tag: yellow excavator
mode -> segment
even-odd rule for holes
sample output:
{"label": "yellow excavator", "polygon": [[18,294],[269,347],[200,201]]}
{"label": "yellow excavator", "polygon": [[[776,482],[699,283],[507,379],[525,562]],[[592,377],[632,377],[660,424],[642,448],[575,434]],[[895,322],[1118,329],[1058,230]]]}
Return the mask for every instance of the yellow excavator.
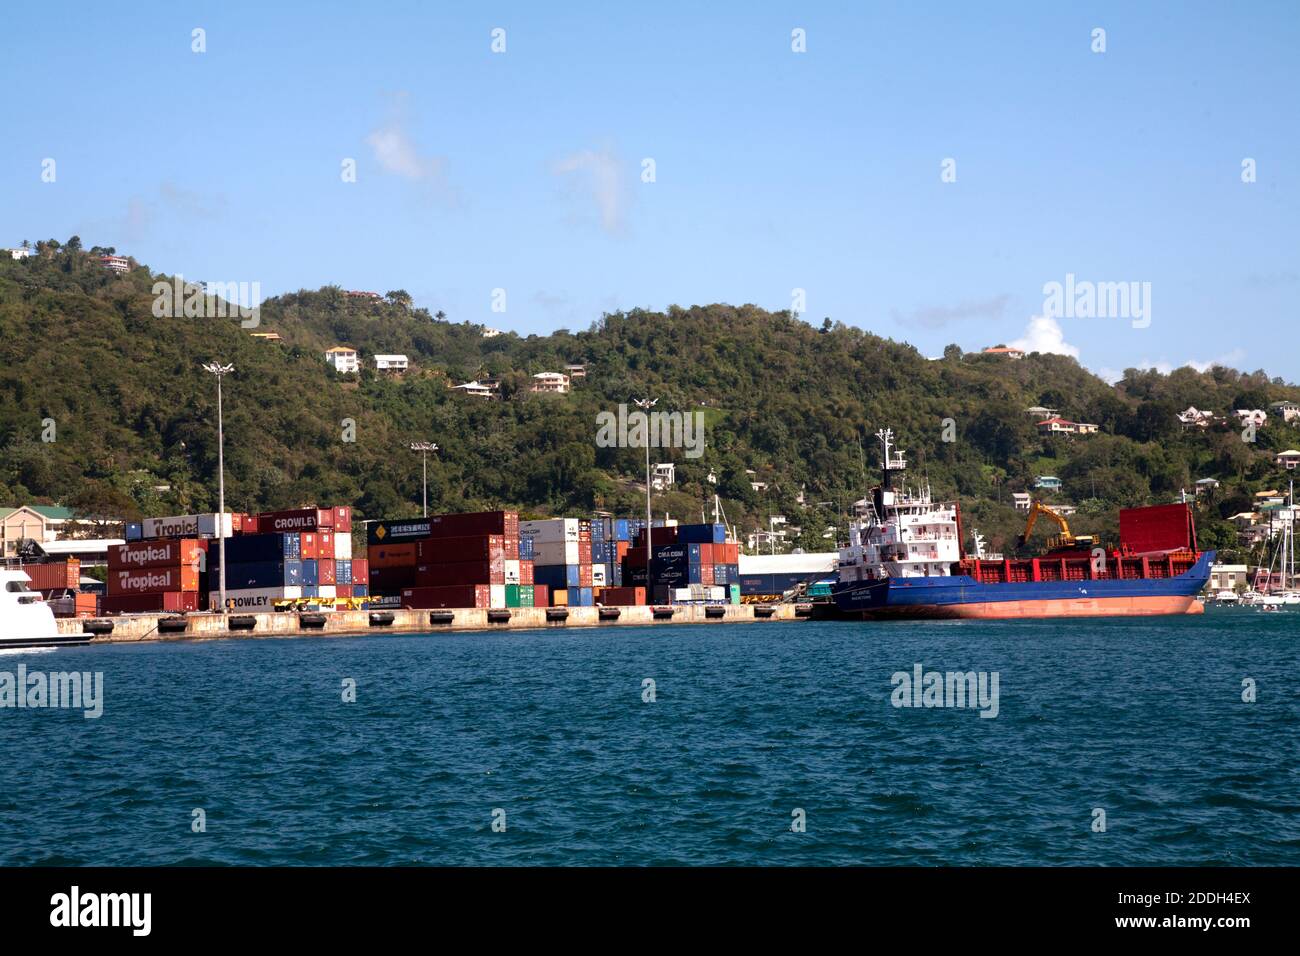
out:
{"label": "yellow excavator", "polygon": [[1060,527],[1060,533],[1048,538],[1048,550],[1071,549],[1091,549],[1097,540],[1092,536],[1076,536],[1071,533],[1066,518],[1037,500],[1031,503],[1025,530],[1017,539],[1017,546],[1022,549],[1026,544],[1040,514],[1053,521]]}

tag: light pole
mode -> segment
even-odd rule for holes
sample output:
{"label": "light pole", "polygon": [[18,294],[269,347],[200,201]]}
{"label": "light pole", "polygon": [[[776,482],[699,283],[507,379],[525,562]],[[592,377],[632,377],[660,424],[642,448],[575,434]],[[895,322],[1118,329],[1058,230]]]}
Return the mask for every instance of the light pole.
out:
{"label": "light pole", "polygon": [[227,611],[226,604],[225,516],[224,493],[224,435],[222,393],[222,378],[235,370],[233,364],[223,365],[214,362],[202,365],[204,369],[216,376],[218,405],[218,461],[219,483],[219,511],[217,524],[219,572],[219,590],[220,612],[224,615]]}
{"label": "light pole", "polygon": [[428,442],[412,442],[409,447],[413,451],[419,451],[422,455],[422,466],[423,478],[422,480],[423,492],[422,498],[423,502],[423,517],[427,518],[428,514],[427,499],[427,454],[430,452],[435,452],[440,448],[436,443]]}
{"label": "light pole", "polygon": [[652,536],[651,487],[650,452],[650,414],[648,410],[657,403],[657,399],[635,399],[634,404],[646,414],[646,421],[644,438],[646,457],[646,511],[647,517],[646,524],[647,576],[646,595],[648,603],[653,603],[652,568]]}

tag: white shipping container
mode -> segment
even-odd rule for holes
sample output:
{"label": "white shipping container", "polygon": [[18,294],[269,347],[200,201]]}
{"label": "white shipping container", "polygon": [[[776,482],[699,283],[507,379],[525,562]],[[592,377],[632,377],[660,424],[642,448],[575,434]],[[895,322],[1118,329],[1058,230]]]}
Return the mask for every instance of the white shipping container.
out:
{"label": "white shipping container", "polygon": [[709,601],[725,601],[727,596],[726,592],[728,590],[723,586],[713,585],[709,586]]}
{"label": "white shipping container", "polygon": [[[142,535],[144,539],[157,538],[188,537],[216,537],[218,533],[218,515],[214,513],[206,514],[150,518],[142,520]],[[223,517],[224,536],[228,538],[233,536],[233,514],[225,513]]]}
{"label": "white shipping container", "polygon": [[336,533],[334,535],[334,552],[333,556],[336,561],[341,560],[351,560],[353,556],[352,551],[352,537],[350,533]]}
{"label": "white shipping container", "polygon": [[521,538],[532,538],[535,543],[550,542],[577,542],[579,538],[579,519],[567,518],[519,521],[519,534]]}
{"label": "white shipping container", "polygon": [[494,584],[489,586],[490,594],[489,608],[506,608],[506,598],[505,585],[498,585]]}
{"label": "white shipping container", "polygon": [[[226,593],[228,602],[233,601],[232,610],[243,613],[270,612],[275,611],[274,602],[280,600],[302,598],[302,589],[296,585],[279,588],[255,589],[228,589]],[[209,592],[209,607],[214,610],[220,609],[220,591],[214,590]]]}
{"label": "white shipping container", "polygon": [[579,565],[579,546],[575,539],[574,541],[556,541],[538,542],[534,544],[534,565]]}
{"label": "white shipping container", "polygon": [[504,568],[505,584],[509,585],[513,584],[516,585],[520,583],[520,560],[516,559],[508,559],[504,561]]}
{"label": "white shipping container", "polygon": [[606,566],[602,564],[592,565],[592,587],[601,587],[606,586],[607,582]]}
{"label": "white shipping container", "polygon": [[318,587],[318,597],[322,599],[333,599],[337,598],[337,585],[322,585]]}

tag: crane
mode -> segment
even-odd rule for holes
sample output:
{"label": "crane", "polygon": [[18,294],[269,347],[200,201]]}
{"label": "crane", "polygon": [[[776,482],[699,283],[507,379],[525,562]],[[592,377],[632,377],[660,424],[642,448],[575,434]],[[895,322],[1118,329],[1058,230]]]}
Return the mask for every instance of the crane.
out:
{"label": "crane", "polygon": [[1017,539],[1017,547],[1024,547],[1030,537],[1038,516],[1042,515],[1055,522],[1060,527],[1060,533],[1048,539],[1049,549],[1070,548],[1091,548],[1095,541],[1094,536],[1076,536],[1071,533],[1066,519],[1060,514],[1035,500],[1031,505],[1025,530]]}

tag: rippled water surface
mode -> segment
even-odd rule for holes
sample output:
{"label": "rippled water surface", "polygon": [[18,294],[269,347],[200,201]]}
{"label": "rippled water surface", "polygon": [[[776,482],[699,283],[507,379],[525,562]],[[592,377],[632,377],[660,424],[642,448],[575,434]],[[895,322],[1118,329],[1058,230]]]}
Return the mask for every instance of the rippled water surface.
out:
{"label": "rippled water surface", "polygon": [[[20,864],[1229,864],[1300,864],[1300,653],[1300,615],[1223,611],[1192,618],[1123,621],[751,624],[331,639],[258,640],[96,647],[0,656],[0,671],[103,671],[106,698],[103,718],[88,721],[77,711],[0,709],[0,864]],[[985,720],[973,709],[904,709],[891,706],[891,675],[920,663],[927,669],[999,672],[999,715]],[[194,808],[206,812],[206,833],[191,832]],[[342,683],[356,680],[357,702],[343,703]],[[806,812],[807,831],[791,832],[794,809]],[[1106,811],[1106,833],[1093,832],[1094,807]],[[1256,703],[1241,700],[1246,677],[1258,687]],[[645,679],[655,681],[656,701],[643,702]],[[492,831],[495,810],[504,811],[505,832]]]}

